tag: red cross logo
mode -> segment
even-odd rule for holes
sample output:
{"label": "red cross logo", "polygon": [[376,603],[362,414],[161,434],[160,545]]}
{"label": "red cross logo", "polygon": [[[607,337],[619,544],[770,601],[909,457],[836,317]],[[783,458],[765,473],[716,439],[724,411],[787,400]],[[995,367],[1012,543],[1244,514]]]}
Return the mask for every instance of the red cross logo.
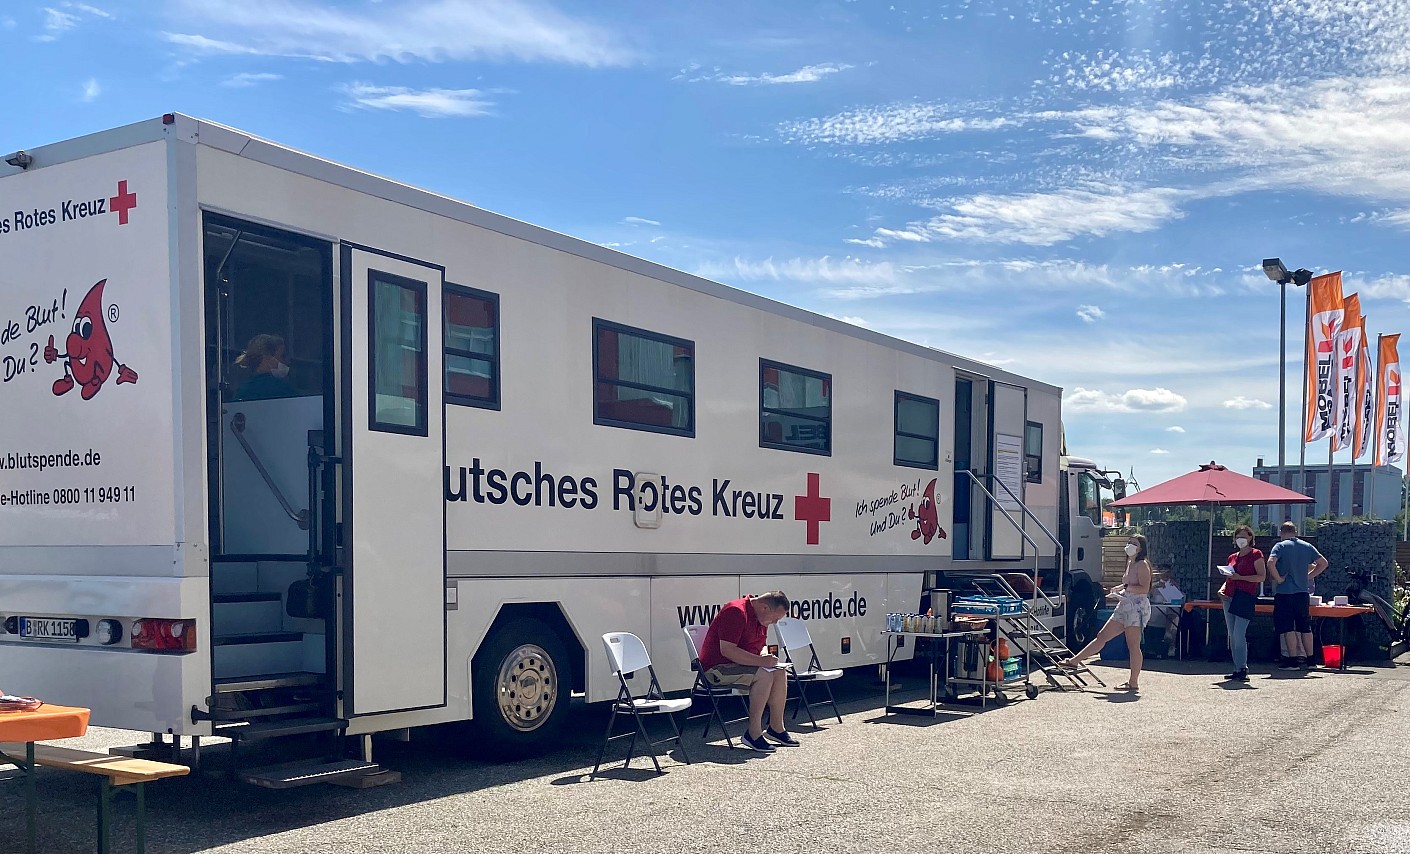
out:
{"label": "red cross logo", "polygon": [[814,545],[819,544],[819,528],[821,522],[830,521],[830,498],[819,495],[820,483],[820,474],[809,472],[807,494],[795,496],[795,520],[807,522],[807,544]]}
{"label": "red cross logo", "polygon": [[137,206],[137,194],[128,192],[128,183],[125,179],[118,182],[117,195],[109,199],[110,209],[119,215],[119,224],[124,225],[128,223],[130,211]]}

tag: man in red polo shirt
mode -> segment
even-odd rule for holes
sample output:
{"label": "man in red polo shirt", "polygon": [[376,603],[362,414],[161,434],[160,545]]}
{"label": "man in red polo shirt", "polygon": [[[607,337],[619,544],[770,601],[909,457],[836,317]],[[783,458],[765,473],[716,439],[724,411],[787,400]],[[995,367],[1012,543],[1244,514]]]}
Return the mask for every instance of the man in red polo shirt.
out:
{"label": "man in red polo shirt", "polygon": [[[727,603],[711,622],[699,653],[699,661],[706,678],[712,685],[749,685],[749,728],[743,739],[748,746],[760,752],[773,752],[776,744],[796,747],[800,743],[787,732],[784,715],[787,692],[787,673],[777,657],[766,653],[767,628],[789,614],[789,600],[781,591],[775,591],[757,596],[746,596]],[[770,710],[770,725],[766,732],[763,726],[763,713],[766,707]]]}

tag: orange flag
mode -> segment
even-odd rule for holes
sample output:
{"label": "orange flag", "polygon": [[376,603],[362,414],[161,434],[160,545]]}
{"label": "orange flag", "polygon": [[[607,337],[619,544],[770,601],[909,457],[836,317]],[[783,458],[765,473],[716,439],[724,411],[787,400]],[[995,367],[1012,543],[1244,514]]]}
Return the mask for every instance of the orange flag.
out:
{"label": "orange flag", "polygon": [[1377,382],[1377,438],[1374,459],[1375,466],[1396,462],[1404,457],[1404,426],[1401,393],[1401,371],[1398,359],[1398,334],[1381,336],[1379,350],[1379,366]]}
{"label": "orange flag", "polygon": [[1373,444],[1375,417],[1376,386],[1371,354],[1371,346],[1365,332],[1365,316],[1360,317],[1361,343],[1358,358],[1357,383],[1357,423],[1353,453],[1353,459],[1359,459],[1366,454]]}
{"label": "orange flag", "polygon": [[1335,434],[1336,395],[1334,391],[1335,371],[1335,337],[1341,326],[1343,317],[1341,273],[1335,272],[1315,277],[1310,281],[1306,363],[1308,368],[1307,411],[1305,415],[1304,442],[1312,442]]}
{"label": "orange flag", "polygon": [[1362,345],[1359,295],[1352,293],[1343,299],[1343,321],[1334,338],[1335,369],[1333,386],[1335,399],[1334,418],[1335,427],[1332,437],[1333,451],[1353,448],[1357,421],[1357,398],[1356,394],[1357,358]]}

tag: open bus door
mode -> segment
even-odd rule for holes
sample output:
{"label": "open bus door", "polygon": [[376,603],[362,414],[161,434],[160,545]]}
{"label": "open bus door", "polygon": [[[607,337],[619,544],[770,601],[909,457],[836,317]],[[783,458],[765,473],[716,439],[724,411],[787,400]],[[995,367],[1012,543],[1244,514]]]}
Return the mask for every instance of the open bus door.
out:
{"label": "open bus door", "polygon": [[1023,533],[1014,525],[1028,525],[1023,506],[1025,480],[1023,473],[1024,440],[1027,420],[1027,392],[1021,387],[997,381],[989,381],[989,468],[994,480],[988,486],[997,501],[990,504],[987,532],[988,558],[992,560],[1020,559],[1026,557]]}
{"label": "open bus door", "polygon": [[341,245],[341,447],[342,528],[338,536],[343,570],[342,633],[342,676],[345,717],[440,706],[446,703],[445,518],[442,478],[445,460],[443,386],[442,267],[346,243]]}

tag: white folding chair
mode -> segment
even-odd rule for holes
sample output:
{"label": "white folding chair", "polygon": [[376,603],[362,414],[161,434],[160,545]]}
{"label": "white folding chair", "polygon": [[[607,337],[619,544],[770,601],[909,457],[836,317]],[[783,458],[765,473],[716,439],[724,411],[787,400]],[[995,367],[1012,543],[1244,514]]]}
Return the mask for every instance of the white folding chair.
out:
{"label": "white folding chair", "polygon": [[[623,769],[628,768],[639,736],[644,743],[657,773],[664,773],[656,757],[655,746],[675,740],[688,765],[690,761],[681,739],[681,732],[672,714],[690,709],[691,698],[668,699],[664,697],[648,653],[641,639],[628,632],[615,632],[602,635],[609,662],[620,683],[618,698],[614,702],[601,750],[590,776],[595,778],[610,741],[627,737],[628,733],[613,735],[618,715],[631,716],[635,724]],[[659,714],[665,715],[675,735],[652,743],[647,734],[643,718]],[[627,681],[640,670],[646,670],[649,676],[649,683],[643,697],[634,696]]]}
{"label": "white folding chair", "polygon": [[[795,685],[797,695],[793,718],[797,720],[799,708],[805,709],[813,726],[817,726],[806,692],[807,685],[821,682],[828,695],[827,703],[831,704],[838,722],[842,722],[829,682],[843,676],[843,669],[826,670],[822,668],[805,621],[786,616],[775,624],[775,629],[786,660],[795,663],[788,671],[789,681]],[[804,649],[808,650],[809,656],[806,668],[800,667],[801,654]],[[794,659],[795,652],[800,654],[799,661]]]}
{"label": "white folding chair", "polygon": [[[699,650],[703,643],[708,630],[707,626],[690,625],[682,627],[692,668],[696,675],[691,691],[692,698],[709,701],[710,709],[709,715],[697,715],[693,717],[707,716],[702,738],[707,739],[712,724],[717,723],[725,736],[728,747],[733,748],[733,742],[719,708],[719,699],[723,697],[739,697],[744,707],[744,717],[730,721],[748,720],[748,697],[750,688],[746,686],[731,685],[715,686],[708,681],[699,660]],[[687,716],[687,723],[692,716]]]}

